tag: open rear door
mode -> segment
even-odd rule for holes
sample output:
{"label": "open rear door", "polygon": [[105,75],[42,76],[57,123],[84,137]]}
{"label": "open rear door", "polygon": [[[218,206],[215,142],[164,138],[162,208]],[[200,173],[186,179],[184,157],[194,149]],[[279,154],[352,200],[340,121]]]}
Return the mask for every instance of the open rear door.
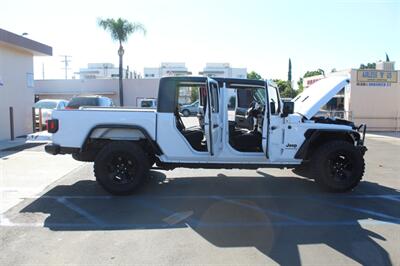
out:
{"label": "open rear door", "polygon": [[206,99],[207,99],[205,115],[205,120],[204,127],[206,138],[208,151],[212,156],[216,154],[220,149],[221,141],[222,134],[220,128],[221,126],[219,112],[219,87],[216,81],[211,79],[207,79],[207,87],[206,91],[207,95]]}
{"label": "open rear door", "polygon": [[[262,134],[262,146],[264,153],[268,159],[270,158],[269,151],[269,146],[270,128],[271,120],[270,113],[271,115],[270,107],[271,109],[268,91],[268,86],[269,85],[265,84],[265,101],[264,116]],[[273,130],[275,129],[274,127]]]}

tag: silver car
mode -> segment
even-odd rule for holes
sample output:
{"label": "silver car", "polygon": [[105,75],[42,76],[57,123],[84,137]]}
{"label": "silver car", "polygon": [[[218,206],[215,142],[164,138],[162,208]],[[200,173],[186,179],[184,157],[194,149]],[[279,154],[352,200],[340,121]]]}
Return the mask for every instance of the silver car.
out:
{"label": "silver car", "polygon": [[35,103],[34,107],[35,109],[36,124],[39,125],[39,121],[40,121],[39,117],[39,113],[41,113],[41,117],[42,127],[41,129],[45,129],[46,121],[50,119],[52,114],[53,110],[60,110],[65,109],[66,105],[67,106],[68,102],[67,100],[59,99],[44,99]]}
{"label": "silver car", "polygon": [[180,107],[180,111],[183,115],[183,116],[187,117],[191,115],[196,115],[198,113],[199,109],[199,100],[196,101],[188,105],[183,105]]}

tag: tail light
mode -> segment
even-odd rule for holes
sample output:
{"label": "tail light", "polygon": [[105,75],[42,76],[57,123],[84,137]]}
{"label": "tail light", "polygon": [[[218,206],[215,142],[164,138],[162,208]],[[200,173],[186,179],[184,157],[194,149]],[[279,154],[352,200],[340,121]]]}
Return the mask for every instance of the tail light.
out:
{"label": "tail light", "polygon": [[47,129],[49,133],[55,133],[57,132],[59,127],[59,123],[58,119],[50,119],[52,120],[47,120]]}

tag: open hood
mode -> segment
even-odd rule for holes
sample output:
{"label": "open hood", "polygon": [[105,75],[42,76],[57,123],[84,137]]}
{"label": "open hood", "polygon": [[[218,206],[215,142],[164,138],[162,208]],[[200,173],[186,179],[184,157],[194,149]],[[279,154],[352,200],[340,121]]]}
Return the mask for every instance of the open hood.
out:
{"label": "open hood", "polygon": [[302,115],[308,119],[310,119],[332,98],[344,87],[349,84],[349,78],[346,76],[334,76],[332,77],[326,78],[318,81],[305,90],[300,94],[292,100],[295,104],[294,108],[294,112]]}

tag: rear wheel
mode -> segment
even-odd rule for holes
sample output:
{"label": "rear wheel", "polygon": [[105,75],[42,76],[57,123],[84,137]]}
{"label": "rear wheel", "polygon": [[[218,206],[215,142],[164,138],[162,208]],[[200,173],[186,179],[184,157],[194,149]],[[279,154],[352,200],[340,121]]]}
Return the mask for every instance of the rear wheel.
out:
{"label": "rear wheel", "polygon": [[94,171],[97,181],[104,189],[113,194],[118,195],[124,195],[132,193],[144,180],[148,176],[149,168],[149,161],[147,156],[138,144],[127,142],[111,142],[102,149],[96,158],[94,164]]}
{"label": "rear wheel", "polygon": [[359,183],[364,173],[365,165],[363,155],[355,146],[348,142],[344,141],[331,141],[318,148],[313,157],[312,164],[312,174],[318,184],[323,188],[329,191],[336,192],[343,192],[351,190]]}

